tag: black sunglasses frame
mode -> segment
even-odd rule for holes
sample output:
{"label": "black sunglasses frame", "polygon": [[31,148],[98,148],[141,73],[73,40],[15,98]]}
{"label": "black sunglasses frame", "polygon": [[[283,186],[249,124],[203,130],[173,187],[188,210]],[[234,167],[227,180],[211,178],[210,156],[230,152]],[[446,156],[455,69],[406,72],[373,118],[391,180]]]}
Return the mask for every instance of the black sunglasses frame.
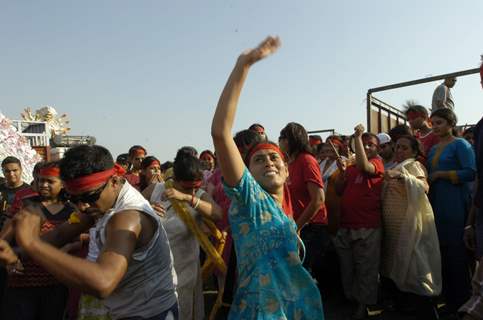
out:
{"label": "black sunglasses frame", "polygon": [[105,183],[103,186],[91,192],[77,195],[67,194],[67,198],[70,202],[75,203],[79,203],[79,202],[83,203],[92,204],[98,201],[102,192],[103,192],[106,187],[108,183]]}

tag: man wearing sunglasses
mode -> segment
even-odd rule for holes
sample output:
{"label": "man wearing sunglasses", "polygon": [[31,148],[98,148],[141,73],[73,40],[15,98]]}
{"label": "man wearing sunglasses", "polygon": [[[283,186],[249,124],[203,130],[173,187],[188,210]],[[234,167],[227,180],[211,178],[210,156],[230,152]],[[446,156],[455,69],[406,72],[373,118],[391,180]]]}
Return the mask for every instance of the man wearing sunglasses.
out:
{"label": "man wearing sunglasses", "polygon": [[[79,288],[85,292],[102,298],[112,319],[149,319],[156,320],[177,319],[177,300],[175,290],[176,277],[174,272],[168,240],[158,216],[141,194],[125,181],[122,170],[116,166],[108,150],[100,146],[90,146],[84,145],[69,149],[60,165],[62,179],[66,190],[70,195],[70,201],[76,204],[81,213],[67,224],[61,226],[44,240],[39,237],[39,227],[41,222],[39,216],[25,210],[17,214],[14,221],[17,242],[27,254],[64,284]],[[95,241],[100,250],[97,260],[93,262],[66,254],[49,243],[61,245],[89,227],[95,222]],[[7,264],[17,264],[18,260],[5,242],[0,242],[0,262]]]}

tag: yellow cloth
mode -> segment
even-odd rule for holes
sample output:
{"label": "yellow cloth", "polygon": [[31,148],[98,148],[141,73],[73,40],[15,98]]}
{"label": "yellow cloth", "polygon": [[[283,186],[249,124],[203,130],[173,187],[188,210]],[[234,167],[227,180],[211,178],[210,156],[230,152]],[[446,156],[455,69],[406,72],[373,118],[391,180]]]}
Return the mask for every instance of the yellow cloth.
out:
{"label": "yellow cloth", "polygon": [[[210,234],[218,243],[217,249],[215,248],[207,236],[200,228],[187,209],[185,204],[179,200],[170,200],[175,211],[188,228],[195,236],[200,244],[201,247],[207,255],[207,258],[202,268],[202,277],[204,279],[210,274],[214,267],[218,269],[225,274],[227,270],[226,264],[224,262],[221,253],[223,251],[225,240],[224,234],[219,230],[213,222],[207,219],[203,219],[203,223],[208,227]],[[167,179],[165,183],[166,188],[173,188],[173,179]]]}

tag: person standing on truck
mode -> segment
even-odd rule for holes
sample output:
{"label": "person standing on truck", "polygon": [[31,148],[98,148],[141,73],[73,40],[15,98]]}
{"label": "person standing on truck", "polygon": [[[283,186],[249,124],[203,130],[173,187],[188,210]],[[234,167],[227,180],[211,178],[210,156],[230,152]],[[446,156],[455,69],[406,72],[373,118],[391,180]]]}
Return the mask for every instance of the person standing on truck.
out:
{"label": "person standing on truck", "polygon": [[439,85],[435,90],[433,94],[432,101],[432,111],[444,108],[448,108],[454,111],[454,101],[451,92],[451,88],[453,88],[456,83],[456,77],[449,77],[444,80],[444,82]]}

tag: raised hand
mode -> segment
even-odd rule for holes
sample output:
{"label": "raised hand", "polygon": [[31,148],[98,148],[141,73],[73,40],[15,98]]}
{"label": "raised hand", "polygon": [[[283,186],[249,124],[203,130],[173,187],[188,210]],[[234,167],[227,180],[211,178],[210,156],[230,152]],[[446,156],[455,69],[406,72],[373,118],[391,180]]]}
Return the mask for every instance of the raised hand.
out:
{"label": "raised hand", "polygon": [[280,38],[276,37],[269,36],[264,40],[255,48],[249,49],[245,51],[240,55],[239,60],[245,64],[250,66],[277,51],[281,44]]}
{"label": "raised hand", "polygon": [[358,124],[354,129],[354,135],[355,137],[359,137],[363,135],[362,134],[365,132],[365,129],[363,125],[362,124]]}
{"label": "raised hand", "polygon": [[340,157],[336,159],[336,164],[338,168],[340,171],[340,172],[344,173],[346,171],[347,167],[347,162],[341,158]]}

